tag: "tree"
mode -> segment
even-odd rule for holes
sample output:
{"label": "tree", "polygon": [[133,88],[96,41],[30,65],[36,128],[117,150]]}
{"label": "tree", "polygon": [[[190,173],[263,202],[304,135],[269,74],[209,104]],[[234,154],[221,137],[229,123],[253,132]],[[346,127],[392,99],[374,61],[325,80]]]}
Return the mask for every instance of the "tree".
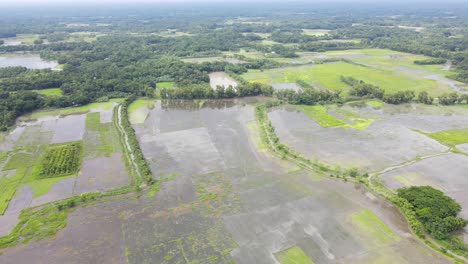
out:
{"label": "tree", "polygon": [[418,102],[425,104],[431,105],[432,104],[434,99],[430,96],[429,95],[426,91],[423,91],[419,93],[418,98]]}

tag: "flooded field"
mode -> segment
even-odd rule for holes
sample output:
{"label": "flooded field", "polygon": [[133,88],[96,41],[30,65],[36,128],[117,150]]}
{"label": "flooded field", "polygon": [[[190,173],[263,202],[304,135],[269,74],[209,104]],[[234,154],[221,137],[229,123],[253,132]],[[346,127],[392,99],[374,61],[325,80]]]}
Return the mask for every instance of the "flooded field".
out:
{"label": "flooded field", "polygon": [[78,209],[69,215],[67,227],[59,232],[57,237],[4,250],[0,258],[1,263],[35,262],[40,263],[258,263],[278,263],[283,256],[297,252],[314,263],[377,263],[441,263],[450,263],[410,236],[405,220],[394,207],[353,184],[323,178],[311,172],[302,170],[290,163],[274,157],[259,145],[259,136],[254,115],[254,98],[241,100],[207,101],[203,104],[192,102],[156,102],[144,122],[134,125],[145,157],[149,160],[155,177],[168,179],[155,195],[148,193]]}
{"label": "flooded field", "polygon": [[[0,149],[5,155],[0,161],[0,177],[1,201],[0,208],[7,208],[0,212],[0,236],[7,235],[17,222],[19,213],[22,209],[43,204],[88,192],[104,190],[115,187],[128,185],[130,179],[123,163],[119,139],[116,129],[112,123],[112,104],[101,103],[103,104],[94,104],[85,111],[77,108],[78,113],[72,114],[73,108],[58,111],[54,114],[37,112],[33,114],[41,117],[19,121],[15,129],[5,135],[0,144]],[[83,147],[83,151],[81,163],[78,173],[64,176],[41,179],[37,175],[47,148],[59,144],[68,144],[72,142],[79,142]]]}
{"label": "flooded field", "polygon": [[44,69],[48,68],[53,69],[57,69],[58,64],[57,62],[49,61],[42,60],[39,55],[33,54],[6,54],[8,55],[2,54],[4,55],[0,55],[0,67],[6,67],[21,66],[26,67],[32,69]]}
{"label": "flooded field", "polygon": [[210,80],[210,86],[214,89],[216,89],[217,86],[223,86],[226,88],[230,86],[235,87],[233,88],[237,87],[237,84],[235,80],[233,79],[227,74],[223,72],[214,72],[209,74]]}
{"label": "flooded field", "polygon": [[[348,105],[341,108],[355,113],[358,118],[366,118],[374,120],[367,128],[361,130],[349,128],[345,126],[331,127],[323,127],[295,108],[289,107],[275,109],[269,113],[269,117],[272,122],[281,141],[312,159],[317,159],[324,163],[346,167],[356,167],[370,171],[377,171],[418,158],[447,151],[448,147],[416,131],[435,132],[455,128],[465,128],[468,123],[468,108],[446,108],[430,107],[419,105],[412,105],[407,107],[384,105],[382,109],[375,109],[371,107],[352,107]],[[335,115],[337,120],[344,118],[329,110],[328,116]]]}

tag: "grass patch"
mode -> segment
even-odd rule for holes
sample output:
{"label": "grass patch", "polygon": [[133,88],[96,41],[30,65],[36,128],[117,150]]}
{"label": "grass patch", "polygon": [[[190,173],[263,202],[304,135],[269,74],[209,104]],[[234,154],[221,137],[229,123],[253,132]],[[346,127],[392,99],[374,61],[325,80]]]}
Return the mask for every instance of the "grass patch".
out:
{"label": "grass patch", "polygon": [[140,100],[136,100],[129,105],[128,109],[129,119],[132,124],[142,124],[146,120],[148,113],[147,109],[153,109],[154,107],[154,101],[152,100],[148,100],[138,99]]}
{"label": "grass patch", "polygon": [[45,96],[54,97],[59,97],[63,95],[63,91],[59,88],[49,88],[51,89],[34,90],[33,91],[37,93]]}
{"label": "grass patch", "polygon": [[446,130],[433,133],[428,133],[421,131],[416,130],[416,131],[429,137],[437,141],[442,144],[450,147],[454,147],[457,145],[461,144],[468,143],[468,128],[464,128],[466,129],[458,129]]}
{"label": "grass patch", "polygon": [[278,261],[282,264],[313,264],[312,260],[302,251],[302,249],[297,246],[288,249],[280,252],[276,254],[276,257]]}
{"label": "grass patch", "polygon": [[350,217],[351,222],[356,230],[366,243],[372,248],[379,247],[392,244],[396,242],[400,239],[392,230],[368,209],[365,209],[358,212],[351,214]]}
{"label": "grass patch", "polygon": [[79,171],[81,163],[82,153],[82,142],[75,142],[66,144],[50,145],[47,149],[45,155],[42,160],[39,166],[38,173],[37,177],[40,179],[66,176],[75,174]]}
{"label": "grass patch", "polygon": [[329,114],[328,115],[327,109],[325,106],[319,105],[315,105],[311,106],[307,105],[295,105],[294,107],[302,112],[308,117],[312,120],[319,124],[321,126],[325,128],[332,127],[341,127],[346,125],[347,124],[340,120]]}
{"label": "grass patch", "polygon": [[12,170],[16,170],[13,175],[9,177],[5,176],[0,178],[0,215],[4,214],[4,213],[7,208],[10,201],[15,194],[17,189],[20,185],[27,174],[35,159],[35,155],[27,153],[17,153],[13,154],[3,168],[3,171]]}
{"label": "grass patch", "polygon": [[174,87],[174,83],[172,82],[160,82],[156,84],[156,87],[161,88],[172,88]]}
{"label": "grass patch", "polygon": [[268,148],[264,141],[261,139],[260,134],[260,129],[256,121],[251,121],[247,123],[247,127],[250,133],[252,140],[257,148],[257,149],[261,150],[265,150]]}
{"label": "grass patch", "polygon": [[[312,120],[324,128],[334,127],[353,128],[351,129],[363,130],[367,128],[375,119],[370,119],[362,118],[351,112],[335,106],[329,106],[315,105],[311,106],[305,105],[295,105],[294,107],[308,116]],[[339,119],[328,113],[329,109],[333,110],[343,118]]]}
{"label": "grass patch", "polygon": [[115,152],[120,152],[120,145],[117,132],[115,127],[113,123],[101,123],[100,116],[100,112],[94,112],[92,113],[88,113],[86,119],[86,132],[83,141],[84,146],[83,148],[84,156],[87,158],[94,158],[103,156],[108,157]]}
{"label": "grass patch", "polygon": [[380,109],[384,106],[383,105],[382,101],[376,100],[369,100],[371,101],[367,101],[366,104],[371,107],[375,109]]}

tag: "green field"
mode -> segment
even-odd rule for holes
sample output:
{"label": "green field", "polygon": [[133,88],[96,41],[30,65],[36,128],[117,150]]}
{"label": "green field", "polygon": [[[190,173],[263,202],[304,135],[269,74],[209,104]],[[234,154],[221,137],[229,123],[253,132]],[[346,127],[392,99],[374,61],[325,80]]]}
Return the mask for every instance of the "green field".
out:
{"label": "green field", "polygon": [[42,95],[53,97],[59,97],[63,95],[63,91],[59,88],[52,88],[48,89],[38,90],[33,90],[33,91]]}
{"label": "green field", "polygon": [[112,122],[108,123],[101,123],[100,114],[99,112],[94,112],[92,113],[88,113],[86,117],[86,133],[83,142],[83,154],[85,158],[108,157],[113,153],[120,151],[120,146],[117,132]]}
{"label": "green field", "polygon": [[251,82],[259,82],[271,84],[280,83],[294,83],[298,80],[303,80],[318,86],[337,91],[342,90],[346,91],[350,88],[339,79],[341,75],[350,76],[368,83],[380,86],[388,93],[392,93],[409,89],[416,92],[427,91],[431,94],[436,95],[446,92],[452,91],[449,86],[439,84],[435,81],[422,78],[403,72],[399,72],[382,68],[365,67],[344,62],[338,62],[304,67],[296,67],[284,68],[261,71],[250,71],[241,76]]}
{"label": "green field", "polygon": [[458,129],[446,130],[433,133],[426,133],[421,131],[417,131],[427,136],[436,140],[440,143],[447,146],[451,147],[455,147],[456,145],[468,143],[468,128],[464,128],[466,129]]}
{"label": "green field", "polygon": [[293,247],[283,251],[279,252],[276,256],[278,260],[281,264],[313,264],[313,263],[308,256],[304,253],[300,247],[296,246]]}
{"label": "green field", "polygon": [[377,248],[389,245],[399,241],[400,239],[392,230],[367,208],[358,212],[356,212],[350,215],[350,220],[355,230],[366,244],[370,248]]}
{"label": "green field", "polygon": [[[360,117],[354,113],[345,110],[336,106],[331,105],[327,106],[317,105],[295,105],[294,107],[303,113],[312,120],[324,128],[335,127],[351,128],[359,130],[365,130],[368,126],[374,122],[374,119],[368,119]],[[338,119],[338,118],[330,114],[329,111],[333,111],[343,119]]]}

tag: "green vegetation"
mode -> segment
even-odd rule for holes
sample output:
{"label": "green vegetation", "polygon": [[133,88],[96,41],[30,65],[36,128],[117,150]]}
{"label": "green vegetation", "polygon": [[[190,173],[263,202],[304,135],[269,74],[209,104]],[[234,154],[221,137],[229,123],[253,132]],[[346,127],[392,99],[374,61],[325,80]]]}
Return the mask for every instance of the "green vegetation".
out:
{"label": "green vegetation", "polygon": [[281,264],[313,264],[313,263],[308,256],[304,253],[300,247],[296,246],[293,247],[288,249],[280,252],[276,254],[276,256],[278,260]]}
{"label": "green vegetation", "polygon": [[346,123],[341,120],[340,120],[329,114],[328,113],[328,108],[324,106],[320,105],[309,106],[301,105],[297,105],[294,107],[301,111],[305,114],[312,120],[319,124],[321,126],[325,128],[332,127],[342,127],[346,125]]}
{"label": "green vegetation", "polygon": [[453,129],[451,130],[446,130],[432,133],[428,133],[416,130],[416,131],[436,140],[442,144],[453,148],[457,145],[461,144],[468,143],[468,129]]}
{"label": "green vegetation", "polygon": [[[134,130],[129,120],[128,115],[128,107],[136,98],[132,96],[125,99],[122,104],[119,108],[115,108],[114,116],[122,115],[120,120],[123,131],[119,130],[120,134],[120,138],[127,142],[123,142],[124,145],[129,145],[130,149],[124,148],[124,153],[127,157],[130,163],[134,163],[137,167],[132,170],[134,174],[140,174],[137,176],[141,176],[141,179],[137,179],[137,181],[143,180],[147,185],[151,185],[155,183],[155,180],[148,163],[142,152]],[[133,154],[133,160],[131,157]]]}
{"label": "green vegetation", "polygon": [[384,223],[368,209],[365,209],[350,215],[351,222],[356,228],[358,233],[363,235],[365,237],[364,241],[369,241],[372,247],[377,247],[391,244],[398,241],[399,237]]}
{"label": "green vegetation", "polygon": [[37,90],[32,90],[35,92],[42,95],[53,97],[59,97],[63,95],[63,91],[59,88],[51,88],[47,89]]}
{"label": "green vegetation", "polygon": [[381,109],[383,105],[383,103],[381,101],[377,100],[369,100],[371,101],[366,101],[366,104],[370,106],[375,109]]}
{"label": "green vegetation", "polygon": [[446,239],[455,231],[463,229],[466,225],[468,221],[458,217],[457,216],[461,210],[461,206],[454,200],[444,194],[444,193],[429,186],[415,187],[414,186],[397,190],[398,196],[408,201],[412,205],[412,209],[417,217],[422,223],[426,230],[433,236],[438,239]]}
{"label": "green vegetation", "polygon": [[100,157],[104,156],[109,157],[112,153],[120,151],[120,145],[118,137],[118,134],[114,125],[112,122],[106,123],[101,123],[101,116],[99,112],[95,112],[91,113],[88,113],[86,117],[86,131],[84,141],[83,151],[86,158],[91,158]]}
{"label": "green vegetation", "polygon": [[342,82],[340,76],[345,75],[379,86],[384,89],[386,93],[393,93],[410,89],[415,92],[428,91],[430,94],[439,95],[444,92],[451,91],[451,88],[447,86],[443,88],[438,85],[435,81],[422,78],[417,76],[413,76],[379,67],[377,68],[361,66],[345,62],[339,62],[337,63],[332,63],[316,65],[308,67],[299,67],[267,70],[262,72],[258,71],[250,71],[242,75],[246,80],[273,84],[274,83],[293,83],[298,80],[302,80],[334,91],[349,90],[348,85]]}
{"label": "green vegetation", "polygon": [[51,145],[48,147],[40,165],[39,173],[38,174],[38,178],[49,178],[65,176],[76,174],[80,170],[82,151],[82,142],[76,142],[74,143],[61,144],[55,145]]}
{"label": "green vegetation", "polygon": [[[295,105],[294,107],[306,114],[309,118],[317,123],[324,128],[333,127],[354,128],[352,129],[362,130],[366,129],[370,125],[375,121],[372,119],[368,119],[359,117],[353,113],[349,111],[343,110],[342,108],[330,106],[314,105],[310,106],[306,105]],[[330,110],[335,111],[339,115],[343,118],[339,119],[332,115],[328,111]]]}

